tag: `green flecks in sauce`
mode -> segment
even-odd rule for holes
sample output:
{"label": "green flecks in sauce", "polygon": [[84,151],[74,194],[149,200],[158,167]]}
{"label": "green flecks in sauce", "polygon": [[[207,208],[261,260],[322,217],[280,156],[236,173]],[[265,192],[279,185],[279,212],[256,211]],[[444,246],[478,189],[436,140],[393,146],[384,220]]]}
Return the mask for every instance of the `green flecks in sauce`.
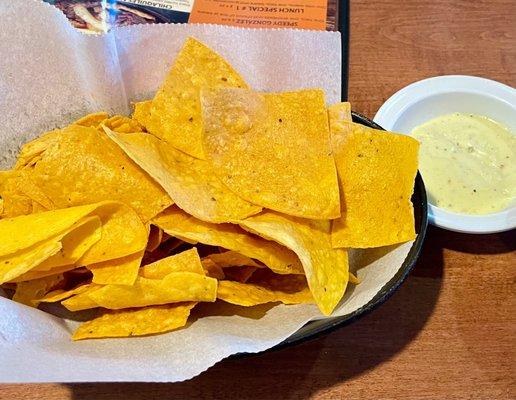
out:
{"label": "green flecks in sauce", "polygon": [[506,127],[486,117],[472,114],[454,113],[435,118],[413,129],[412,134],[421,144],[419,157],[420,170],[424,179],[430,202],[435,205],[456,212],[470,214],[485,214],[499,211],[514,203],[516,196],[516,136]]}

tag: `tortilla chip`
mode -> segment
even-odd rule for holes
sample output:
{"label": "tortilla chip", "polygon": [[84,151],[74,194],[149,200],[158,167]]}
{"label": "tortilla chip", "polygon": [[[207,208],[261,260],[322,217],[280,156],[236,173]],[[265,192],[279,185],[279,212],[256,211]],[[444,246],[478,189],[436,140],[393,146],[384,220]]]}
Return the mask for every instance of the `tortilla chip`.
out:
{"label": "tortilla chip", "polygon": [[4,202],[4,209],[1,216],[7,218],[33,213],[39,210],[48,210],[56,208],[51,200],[38,188],[30,177],[28,171],[22,170],[12,170],[10,171],[0,171],[0,195]]}
{"label": "tortilla chip", "polygon": [[330,146],[327,114],[323,90],[304,90],[293,92],[263,94],[241,89],[222,88],[215,90],[203,90],[201,95],[204,123],[204,149],[215,173],[227,187],[249,202],[290,215],[314,219],[332,219],[340,216],[339,193],[336,170]]}
{"label": "tortilla chip", "polygon": [[210,254],[203,259],[203,267],[208,261],[218,266],[222,273],[222,277],[217,279],[224,279],[224,277],[229,280],[237,281],[243,283],[247,282],[258,268],[264,268],[264,266],[257,263],[252,259],[235,251],[224,251],[226,252]]}
{"label": "tortilla chip", "polygon": [[102,122],[101,126],[106,127],[115,132],[119,133],[123,133],[144,132],[144,128],[137,120],[124,116],[120,115],[116,115],[109,118]]}
{"label": "tortilla chip", "polygon": [[101,289],[103,287],[100,285],[97,285],[86,288],[84,291],[80,291],[79,293],[67,298],[60,303],[70,311],[78,311],[88,309],[98,308],[99,306],[95,301],[90,298],[89,294]]}
{"label": "tortilla chip", "polygon": [[213,246],[219,246],[239,252],[251,258],[257,259],[273,271],[281,274],[302,273],[303,269],[297,256],[290,250],[274,242],[252,235],[233,224],[212,224],[201,221],[185,213],[176,207],[171,207],[154,219],[152,223],[158,226],[170,235],[186,241],[197,242]]}
{"label": "tortilla chip", "polygon": [[150,219],[172,203],[168,195],[117,146],[103,133],[93,128],[72,125],[62,130],[51,134],[59,136],[41,153],[41,158],[30,170],[30,177],[46,196],[52,200],[56,207],[61,208],[93,203],[105,200],[119,201],[132,207],[144,222]]}
{"label": "tortilla chip", "polygon": [[152,106],[152,101],[150,100],[146,100],[148,101],[145,101],[134,103],[134,111],[132,117],[135,120],[142,126],[146,128],[149,120],[150,118],[150,110]]}
{"label": "tortilla chip", "polygon": [[262,211],[260,207],[253,205],[242,199],[221,183],[211,169],[210,165],[205,161],[194,158],[177,150],[169,144],[151,135],[142,133],[126,134],[118,134],[106,129],[107,135],[137,164],[162,186],[176,204],[190,214],[204,221],[218,223],[227,222],[244,218]]}
{"label": "tortilla chip", "polygon": [[118,311],[108,311],[101,316],[83,324],[76,330],[72,337],[73,340],[113,337],[124,337],[148,335],[167,332],[185,326],[191,310],[196,304],[192,303],[181,304],[154,306],[138,309],[134,309]]}
{"label": "tortilla chip", "polygon": [[133,285],[137,278],[142,259],[144,252],[141,251],[136,253],[116,259],[106,261],[94,264],[87,265],[87,269],[91,271],[93,275],[92,282],[97,284],[108,285],[106,284],[129,285]]}
{"label": "tortilla chip", "polygon": [[162,279],[172,272],[190,272],[205,275],[205,270],[204,270],[196,248],[193,248],[177,254],[164,258],[153,263],[146,265],[140,269],[139,276],[150,279]]}
{"label": "tortilla chip", "polygon": [[219,55],[200,42],[192,38],[188,38],[183,46],[163,84],[152,101],[152,105],[150,109],[150,117],[145,125],[148,131],[154,135],[163,139],[176,148],[196,158],[204,158],[202,143],[202,125],[199,93],[201,88],[234,87],[244,88],[248,86],[234,69]]}
{"label": "tortilla chip", "polygon": [[59,129],[43,133],[35,139],[23,145],[18,155],[18,158],[14,168],[16,170],[20,170],[27,167],[32,166],[38,161],[40,160],[42,155],[46,149],[50,147],[60,140],[61,136],[65,133]]}
{"label": "tortilla chip", "polygon": [[56,254],[52,256],[36,267],[33,271],[48,271],[55,268],[74,264],[78,260],[96,243],[101,239],[102,233],[102,228],[100,219],[97,215],[84,218],[75,225],[73,230],[68,233],[61,239],[62,249]]}
{"label": "tortilla chip", "polygon": [[27,282],[22,282],[18,283],[12,300],[33,307],[37,307],[41,301],[41,298],[45,296],[48,292],[54,288],[64,280],[63,274],[58,274],[39,279],[34,280]]}
{"label": "tortilla chip", "polygon": [[0,257],[0,284],[10,281],[24,274],[61,250],[61,243],[57,240],[48,240],[30,247],[2,257]]}
{"label": "tortilla chip", "polygon": [[105,112],[99,112],[97,113],[89,114],[72,123],[74,125],[79,125],[85,127],[92,127],[98,129],[102,129],[102,125],[106,126],[110,129],[116,132],[122,133],[135,132],[139,132],[143,131],[143,127],[135,120],[122,115],[115,115],[111,117]]}
{"label": "tortilla chip", "polygon": [[361,279],[359,278],[354,274],[350,272],[349,275],[349,282],[356,285],[361,283]]}
{"label": "tortilla chip", "polygon": [[[0,220],[0,276],[7,280],[11,280],[37,266],[62,248],[61,239],[66,235],[82,225],[80,221],[87,216],[98,216],[102,224],[102,231],[100,240],[92,244],[90,237],[75,243],[76,237],[70,236],[70,245],[76,245],[75,250],[66,256],[74,258],[91,244],[79,261],[86,265],[108,260],[118,258],[144,250],[147,240],[147,230],[135,212],[129,207],[121,203],[107,202],[102,202],[89,205],[50,211]],[[22,259],[24,254],[31,251],[38,256],[30,256],[20,264],[13,264],[13,257]],[[53,249],[39,252],[37,246]]]}
{"label": "tortilla chip", "polygon": [[249,218],[240,222],[241,226],[251,231],[282,244],[296,253],[301,261],[311,291],[316,303],[324,315],[330,315],[344,294],[348,280],[348,259],[346,250],[332,248],[331,237],[330,221],[304,219],[282,215],[271,210]]}
{"label": "tortilla chip", "polygon": [[51,209],[43,207],[42,205],[34,201],[32,201],[32,213],[37,213],[51,210]]}
{"label": "tortilla chip", "polygon": [[214,278],[218,280],[221,280],[225,278],[225,275],[223,269],[217,264],[210,259],[208,258],[204,258],[200,261],[202,262],[202,266],[207,276]]}
{"label": "tortilla chip", "polygon": [[[328,117],[331,124],[334,125],[329,127],[331,128],[335,127],[335,124],[340,124],[346,121],[351,122],[352,120],[351,107],[351,103],[347,102],[340,102],[342,103],[337,103],[329,107],[328,108]],[[332,134],[331,130],[329,134]],[[336,138],[331,138],[334,140]],[[332,144],[333,145],[333,140]]]}
{"label": "tortilla chip", "polygon": [[413,240],[415,236],[415,226],[413,208],[411,201],[417,169],[419,143],[409,136],[373,129],[360,125],[335,119],[332,109],[335,105],[330,108],[333,147],[339,176],[342,199],[343,216],[333,222],[332,235],[333,246],[359,248],[378,247]]}
{"label": "tortilla chip", "polygon": [[163,236],[163,232],[160,228],[153,225],[150,225],[149,230],[149,236],[146,249],[147,252],[151,252],[157,249],[162,242]]}
{"label": "tortilla chip", "polygon": [[49,239],[69,229],[82,219],[106,203],[100,203],[97,204],[57,210],[36,214],[20,216],[12,218],[8,218],[0,220],[0,257],[22,250]]}
{"label": "tortilla chip", "polygon": [[273,290],[254,284],[234,282],[232,281],[220,281],[217,291],[217,298],[229,303],[244,306],[252,306],[272,302],[281,302],[285,304],[313,303],[313,298],[307,286],[303,291],[295,293],[289,293]]}
{"label": "tortilla chip", "polygon": [[[173,272],[161,279],[151,279],[138,277],[133,286],[115,285],[107,285],[95,290],[86,292],[68,299],[62,302],[65,307],[72,311],[76,311],[85,308],[77,307],[77,302],[73,300],[80,296],[89,298],[94,305],[109,309],[118,309],[139,307],[188,301],[201,301],[212,302],[216,300],[217,284],[217,280],[205,276],[200,274],[189,272]],[[93,308],[87,304],[87,308]]]}
{"label": "tortilla chip", "polygon": [[43,278],[54,275],[72,271],[78,268],[78,266],[74,264],[70,265],[67,265],[53,268],[49,270],[37,270],[38,266],[32,268],[27,272],[17,276],[9,280],[9,282],[13,282],[15,283],[33,280]]}
{"label": "tortilla chip", "polygon": [[55,302],[59,302],[72,296],[83,293],[93,288],[100,288],[101,286],[95,284],[90,283],[86,284],[82,284],[72,289],[68,290],[64,290],[60,289],[49,292],[43,297],[38,301],[43,302],[48,302],[50,303]]}
{"label": "tortilla chip", "polygon": [[133,209],[122,203],[109,202],[99,203],[99,205],[94,214],[100,217],[102,224],[102,235],[100,240],[96,243],[83,255],[78,262],[83,265],[91,265],[106,261],[120,258],[144,251],[147,243],[148,234],[147,229]]}
{"label": "tortilla chip", "polygon": [[95,112],[97,113],[92,113],[80,118],[72,123],[73,124],[82,126],[87,127],[93,127],[98,128],[102,122],[109,118],[109,114],[106,112]]}
{"label": "tortilla chip", "polygon": [[[31,229],[39,229],[43,231],[52,232],[54,227],[59,223],[59,216],[63,219],[70,218],[70,213],[77,217],[89,211],[94,212],[96,207],[102,209],[103,206],[94,206],[78,207],[67,212],[59,210],[4,220],[0,221],[0,236],[10,233],[3,230],[8,229],[12,222],[19,223],[18,229],[14,228],[3,250],[5,255],[0,256],[0,282],[11,281],[19,282],[32,279],[37,279],[74,269],[75,265],[71,264],[81,257],[100,241],[101,233],[99,225],[100,219],[96,216],[84,217],[74,224],[72,220],[69,228],[47,239],[38,232],[34,232],[32,246],[28,236]],[[53,225],[51,222],[53,217],[58,218]]]}
{"label": "tortilla chip", "polygon": [[244,266],[249,266],[257,268],[263,268],[263,266],[257,263],[252,259],[236,251],[227,251],[220,253],[214,253],[205,257],[218,264],[221,268]]}
{"label": "tortilla chip", "polygon": [[308,284],[305,275],[283,275],[277,274],[267,269],[260,269],[255,272],[250,279],[249,283],[256,284],[267,288],[271,290],[282,291],[288,293],[294,293],[299,292],[307,288]]}
{"label": "tortilla chip", "polygon": [[0,215],[1,218],[10,218],[22,215],[27,215],[33,212],[33,200],[20,190],[13,173],[14,171],[1,171],[0,176],[0,198],[2,201],[2,211]]}

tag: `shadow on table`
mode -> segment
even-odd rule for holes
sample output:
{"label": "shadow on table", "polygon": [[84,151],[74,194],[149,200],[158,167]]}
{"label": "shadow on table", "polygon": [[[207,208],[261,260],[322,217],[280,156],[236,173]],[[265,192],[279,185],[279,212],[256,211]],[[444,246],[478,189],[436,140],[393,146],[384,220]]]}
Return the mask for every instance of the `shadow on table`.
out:
{"label": "shadow on table", "polygon": [[74,399],[90,399],[101,400],[114,398],[128,400],[143,398],[206,399],[210,398],[237,399],[272,399],[276,398],[289,399],[306,398],[337,383],[358,376],[393,357],[412,341],[422,329],[432,313],[440,292],[443,271],[442,236],[434,230],[428,237],[421,258],[411,275],[398,291],[383,305],[354,323],[325,336],[296,346],[249,357],[229,359],[221,362],[199,376],[186,382],[170,384],[136,383],[68,384]]}
{"label": "shadow on table", "polygon": [[465,253],[474,254],[495,254],[508,253],[516,251],[516,229],[511,231],[494,234],[480,234],[476,235],[452,232],[431,226],[429,225],[428,234],[439,238],[443,248]]}

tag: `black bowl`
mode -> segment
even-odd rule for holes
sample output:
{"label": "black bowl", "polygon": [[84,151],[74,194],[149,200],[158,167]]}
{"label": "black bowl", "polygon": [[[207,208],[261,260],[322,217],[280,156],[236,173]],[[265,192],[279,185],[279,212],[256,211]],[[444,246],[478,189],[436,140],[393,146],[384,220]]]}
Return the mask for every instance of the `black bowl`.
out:
{"label": "black bowl", "polygon": [[[413,268],[421,252],[427,228],[428,221],[427,216],[427,200],[425,188],[421,175],[418,173],[415,180],[414,192],[411,200],[414,207],[415,223],[416,231],[418,235],[400,269],[395,275],[367,304],[351,313],[343,316],[325,319],[308,323],[291,336],[281,343],[271,349],[272,350],[294,345],[330,332],[336,329],[344,326],[354,321],[368,313],[386,301],[400,286]],[[384,130],[379,125],[358,113],[352,112],[353,122],[358,123],[372,128]]]}

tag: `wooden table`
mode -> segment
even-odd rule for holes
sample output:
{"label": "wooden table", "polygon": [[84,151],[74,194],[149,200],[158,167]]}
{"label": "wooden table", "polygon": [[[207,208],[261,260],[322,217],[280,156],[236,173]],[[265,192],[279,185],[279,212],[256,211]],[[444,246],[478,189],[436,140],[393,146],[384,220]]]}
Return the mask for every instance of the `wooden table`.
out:
{"label": "wooden table", "polygon": [[[5,385],[0,387],[0,399],[135,399],[168,398],[177,399],[198,398],[243,399],[252,398],[275,399],[325,398],[412,399],[515,399],[515,349],[516,321],[514,284],[516,277],[516,232],[474,236],[453,233],[430,227],[422,256],[408,280],[390,300],[375,311],[349,326],[313,341],[290,348],[245,359],[223,361],[194,380],[177,384],[143,384]],[[413,81],[441,74],[468,74],[488,77],[516,86],[516,2],[512,0],[482,1],[432,0],[388,1],[352,0],[351,11],[350,97],[355,110],[372,117],[381,104],[394,92]]]}

